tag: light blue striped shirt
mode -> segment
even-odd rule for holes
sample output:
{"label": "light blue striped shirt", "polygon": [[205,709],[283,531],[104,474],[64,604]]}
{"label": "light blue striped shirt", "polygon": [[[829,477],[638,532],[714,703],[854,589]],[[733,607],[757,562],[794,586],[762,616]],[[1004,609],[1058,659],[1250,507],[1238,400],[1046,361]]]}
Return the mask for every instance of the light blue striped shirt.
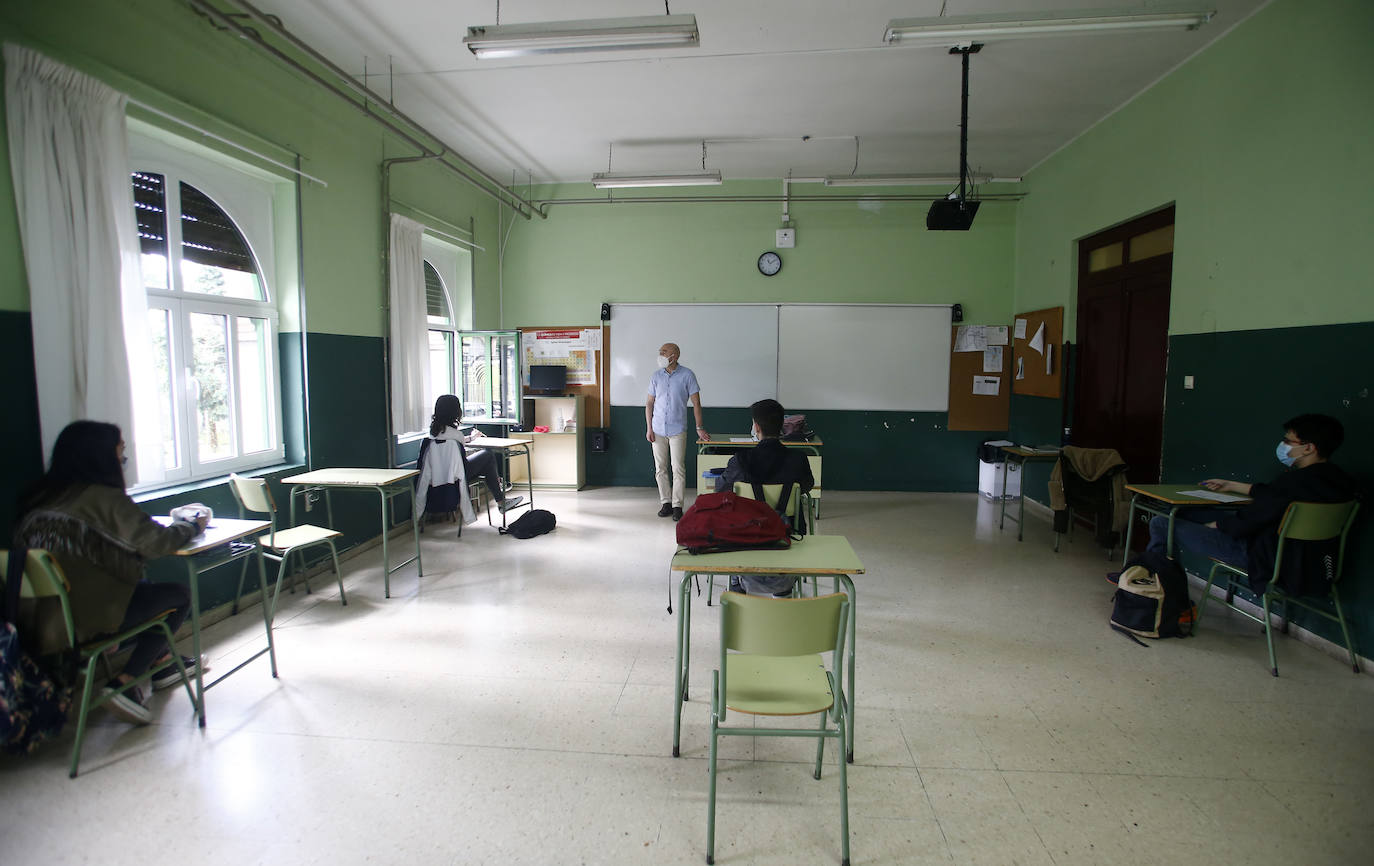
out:
{"label": "light blue striped shirt", "polygon": [[679,364],[673,372],[663,369],[656,370],[652,375],[647,394],[654,398],[652,428],[655,435],[674,436],[684,432],[688,426],[686,414],[691,396],[700,392],[693,370]]}

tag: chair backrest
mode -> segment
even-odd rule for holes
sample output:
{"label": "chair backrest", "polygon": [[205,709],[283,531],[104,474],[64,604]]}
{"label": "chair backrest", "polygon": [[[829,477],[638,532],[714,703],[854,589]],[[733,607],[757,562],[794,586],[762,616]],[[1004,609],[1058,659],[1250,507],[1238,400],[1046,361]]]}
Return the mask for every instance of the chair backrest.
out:
{"label": "chair backrest", "polygon": [[1359,505],[1357,500],[1339,503],[1290,502],[1279,527],[1279,539],[1275,563],[1275,577],[1283,561],[1283,548],[1286,540],[1303,541],[1323,541],[1339,537],[1340,541],[1332,578],[1333,582],[1340,577],[1348,532],[1354,521]]}
{"label": "chair backrest", "polygon": [[262,478],[253,478],[243,477],[236,474],[230,474],[230,481],[231,489],[241,508],[258,513],[275,513],[276,507],[266,480]]}
{"label": "chair backrest", "polygon": [[[60,566],[48,551],[41,549],[28,549],[20,592],[20,598],[34,598],[55,597],[59,599],[64,618],[68,636],[74,643],[75,629],[67,594],[68,582]],[[10,550],[0,550],[0,589],[5,586],[10,554]]]}
{"label": "chair backrest", "polygon": [[758,655],[787,656],[807,655],[833,651],[841,652],[847,613],[848,597],[843,592],[812,598],[774,598],[727,592],[721,595],[722,651],[731,650]]}
{"label": "chair backrest", "polygon": [[[795,532],[804,532],[805,509],[800,507],[801,500],[807,495],[800,492],[800,488],[794,484],[786,506],[783,512],[783,516],[790,519],[791,529]],[[776,508],[776,504],[781,495],[784,484],[762,484],[761,486],[766,503]],[[737,496],[753,499],[755,498],[752,482],[736,481],[732,487]]]}

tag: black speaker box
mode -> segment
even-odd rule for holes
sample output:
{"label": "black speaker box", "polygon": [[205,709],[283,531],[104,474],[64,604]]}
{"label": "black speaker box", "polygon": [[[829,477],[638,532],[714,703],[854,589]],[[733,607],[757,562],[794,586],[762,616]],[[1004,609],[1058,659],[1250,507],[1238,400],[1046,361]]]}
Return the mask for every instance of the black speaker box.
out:
{"label": "black speaker box", "polygon": [[933,201],[926,220],[928,230],[969,231],[981,202],[976,200],[967,200],[963,201],[944,199]]}
{"label": "black speaker box", "polygon": [[609,321],[611,317],[611,305],[608,303],[602,303],[600,307],[600,319],[603,321]]}
{"label": "black speaker box", "polygon": [[592,452],[599,453],[603,453],[607,451],[608,443],[608,431],[602,430],[589,431],[590,448]]}

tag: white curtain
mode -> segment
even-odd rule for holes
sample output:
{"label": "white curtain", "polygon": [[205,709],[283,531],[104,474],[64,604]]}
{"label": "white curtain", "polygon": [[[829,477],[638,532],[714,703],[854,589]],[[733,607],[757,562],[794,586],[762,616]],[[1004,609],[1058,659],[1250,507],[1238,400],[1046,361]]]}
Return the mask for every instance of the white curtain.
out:
{"label": "white curtain", "polygon": [[[133,207],[125,116],[126,97],[99,81],[24,47],[4,44],[6,113],[11,167],[29,289],[41,431],[45,460],[58,434],[70,421],[86,418],[116,423],[123,431],[130,464],[125,473],[129,483],[154,481],[161,473],[161,438],[155,411],[136,418],[131,382],[152,383],[145,296],[139,266],[140,255]],[[143,375],[133,378],[131,359]]]}
{"label": "white curtain", "polygon": [[392,429],[395,434],[417,430],[425,426],[433,408],[425,405],[429,391],[428,338],[423,257],[421,248],[423,225],[399,214],[392,214],[390,230],[390,339],[389,354],[390,360]]}

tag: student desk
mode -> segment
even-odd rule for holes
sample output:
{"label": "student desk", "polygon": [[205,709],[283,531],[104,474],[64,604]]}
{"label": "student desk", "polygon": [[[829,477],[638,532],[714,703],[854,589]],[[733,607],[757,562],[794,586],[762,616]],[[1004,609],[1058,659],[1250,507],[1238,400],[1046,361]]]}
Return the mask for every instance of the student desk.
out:
{"label": "student desk", "polygon": [[1234,501],[1222,502],[1206,498],[1186,495],[1189,489],[1198,489],[1198,485],[1168,484],[1126,484],[1125,489],[1133,493],[1123,556],[1123,569],[1131,554],[1131,540],[1135,523],[1135,514],[1137,510],[1158,516],[1168,517],[1168,530],[1166,544],[1166,555],[1172,557],[1174,553],[1173,543],[1175,516],[1178,510],[1185,507],[1237,507],[1249,504],[1252,500],[1247,497],[1237,497]]}
{"label": "student desk", "polygon": [[[324,490],[329,527],[333,528],[331,489],[370,489],[378,492],[380,503],[380,515],[385,597],[390,598],[389,585],[390,574],[413,561],[417,563],[417,573],[423,575],[414,485],[412,481],[420,472],[413,470],[362,468],[335,468],[317,470],[282,478],[281,483],[292,487],[290,499],[290,514],[291,526],[295,526],[296,494],[307,495],[316,490]],[[388,544],[389,526],[387,514],[388,501],[406,493],[410,495],[412,531],[415,549],[414,556],[393,567],[389,565]]]}
{"label": "student desk", "polygon": [[849,598],[847,654],[845,660],[835,660],[835,664],[847,663],[849,688],[848,726],[849,762],[853,763],[856,598],[854,585],[850,575],[864,573],[864,567],[846,538],[838,535],[812,535],[784,550],[754,550],[694,555],[680,549],[672,558],[670,570],[682,574],[678,590],[677,655],[675,664],[673,757],[679,756],[682,703],[686,702],[690,655],[691,585],[694,576],[721,574],[782,574],[800,577],[836,577],[841,581]]}
{"label": "student desk", "polygon": [[[202,651],[198,581],[199,574],[246,557],[255,556],[257,560],[264,624],[267,637],[267,646],[256,651],[252,656],[208,683],[204,683],[203,673],[198,663],[195,675],[196,702],[200,728],[206,727],[205,691],[266,653],[270,657],[272,677],[278,677],[270,611],[271,606],[260,548],[257,543],[242,543],[241,540],[269,529],[270,521],[230,519],[215,517],[201,534],[195,536],[173,554],[185,563],[191,596],[191,617],[193,656],[199,661]],[[169,525],[174,521],[168,516],[156,516],[155,520],[164,525]]]}
{"label": "student desk", "polygon": [[[487,449],[500,453],[504,461],[506,470],[503,475],[503,481],[509,482],[510,477],[509,466],[510,456],[524,454],[526,465],[526,502],[515,508],[529,507],[533,511],[533,478],[530,451],[531,440],[482,436],[465,445],[465,447]],[[506,527],[506,512],[502,511],[502,526]]]}
{"label": "student desk", "polygon": [[[1017,464],[1023,468],[1026,463],[1041,462],[1053,462],[1058,460],[1060,455],[1058,451],[1051,452],[1034,450],[1012,445],[1014,446],[1000,446],[1000,450],[1005,454],[1008,462]],[[1018,525],[1018,541],[1023,541],[1025,493],[1026,491],[1024,470],[1019,487],[1018,517],[1014,520]],[[1003,472],[1003,478],[999,532],[1003,528],[1006,519],[1007,483],[1007,472]]]}
{"label": "student desk", "polygon": [[[702,473],[712,468],[724,468],[734,454],[756,446],[749,432],[718,434],[710,440],[697,439],[697,454],[698,494],[716,492],[702,487]],[[808,441],[794,440],[781,440],[786,447],[798,449],[807,455],[813,477],[814,486],[808,494],[811,498],[812,520],[819,519],[820,500],[822,484],[822,440],[817,438]],[[731,439],[744,440],[736,442]]]}

